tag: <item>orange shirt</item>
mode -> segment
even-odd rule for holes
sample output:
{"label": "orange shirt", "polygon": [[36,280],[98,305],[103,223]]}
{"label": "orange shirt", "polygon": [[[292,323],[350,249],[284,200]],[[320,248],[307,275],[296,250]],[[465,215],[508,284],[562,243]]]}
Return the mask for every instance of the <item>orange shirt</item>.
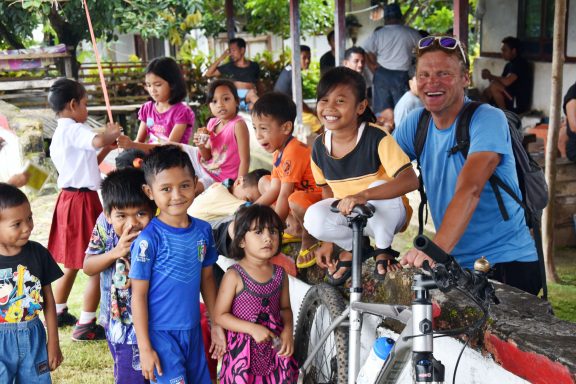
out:
{"label": "orange shirt", "polygon": [[311,149],[306,145],[298,140],[293,136],[283,150],[278,150],[274,153],[273,160],[273,169],[271,174],[271,178],[279,179],[281,183],[295,183],[295,191],[321,192],[321,188],[317,186],[311,169]]}

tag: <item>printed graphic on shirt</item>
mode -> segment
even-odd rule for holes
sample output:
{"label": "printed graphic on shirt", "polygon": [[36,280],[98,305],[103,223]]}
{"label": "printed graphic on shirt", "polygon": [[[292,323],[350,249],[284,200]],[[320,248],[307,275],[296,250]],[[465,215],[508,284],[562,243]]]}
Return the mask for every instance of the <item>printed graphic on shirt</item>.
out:
{"label": "printed graphic on shirt", "polygon": [[225,163],[227,159],[228,145],[224,145],[219,151],[216,147],[212,149],[212,155],[211,159],[207,161],[202,158],[200,158],[202,164],[205,168],[207,170],[214,175],[218,175],[222,173],[221,167]]}
{"label": "printed graphic on shirt", "polygon": [[202,263],[204,261],[207,251],[207,243],[205,239],[197,241],[197,251],[198,261]]}
{"label": "printed graphic on shirt", "polygon": [[148,244],[147,240],[141,240],[139,244],[139,252],[137,257],[137,261],[141,262],[145,262],[149,261],[149,257],[147,256],[146,252],[148,248]]}
{"label": "printed graphic on shirt", "polygon": [[0,323],[13,323],[32,320],[37,317],[42,308],[42,289],[40,281],[36,276],[30,274],[25,266],[18,265],[15,271],[11,268],[0,269]]}
{"label": "printed graphic on shirt", "polygon": [[180,376],[176,378],[170,380],[170,384],[184,384],[186,383],[183,376]]}

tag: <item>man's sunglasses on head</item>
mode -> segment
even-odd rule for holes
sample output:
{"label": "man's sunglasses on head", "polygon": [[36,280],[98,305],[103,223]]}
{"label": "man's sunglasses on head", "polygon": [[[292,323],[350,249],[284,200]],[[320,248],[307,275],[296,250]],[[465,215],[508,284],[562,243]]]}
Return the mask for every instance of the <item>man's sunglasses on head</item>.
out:
{"label": "man's sunglasses on head", "polygon": [[419,40],[418,44],[418,48],[419,52],[427,49],[431,47],[436,43],[440,48],[450,51],[453,51],[459,48],[463,60],[466,65],[468,61],[467,57],[461,44],[459,40],[453,37],[447,36],[429,36]]}

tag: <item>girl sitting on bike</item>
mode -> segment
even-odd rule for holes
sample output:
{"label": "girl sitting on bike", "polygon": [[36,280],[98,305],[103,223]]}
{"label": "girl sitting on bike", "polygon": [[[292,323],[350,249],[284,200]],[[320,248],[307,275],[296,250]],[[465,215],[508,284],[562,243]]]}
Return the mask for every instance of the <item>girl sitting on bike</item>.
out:
{"label": "girl sitting on bike", "polygon": [[224,276],[219,291],[215,311],[215,322],[227,330],[227,351],[223,357],[220,374],[220,384],[247,383],[296,383],[298,372],[297,364],[292,356],[294,350],[293,331],[293,315],[291,309],[287,275],[283,268],[270,263],[270,259],[279,253],[284,223],[271,207],[256,204],[239,210],[233,224],[234,237],[230,246],[230,257],[239,260],[237,264],[230,267]]}
{"label": "girl sitting on bike", "polygon": [[[364,258],[373,255],[376,263],[374,277],[379,280],[383,280],[387,272],[401,268],[395,258],[399,254],[390,248],[394,235],[407,227],[411,214],[411,209],[405,194],[418,188],[418,181],[409,159],[388,132],[374,124],[377,119],[368,106],[365,82],[361,74],[344,67],[337,67],[326,73],[321,79],[317,88],[317,115],[324,127],[325,132],[316,139],[313,146],[311,167],[317,184],[323,188],[323,200],[309,207],[304,217],[304,226],[310,234],[325,243],[315,252],[318,266],[327,268],[328,282],[334,285],[341,285],[350,277],[351,269],[352,230],[348,227],[346,217],[355,205],[370,203],[377,209],[367,224],[365,234],[374,238],[376,246],[374,252],[365,245]],[[339,213],[331,212],[330,206],[336,199],[341,199],[338,205]],[[339,247],[334,250],[332,242]]]}

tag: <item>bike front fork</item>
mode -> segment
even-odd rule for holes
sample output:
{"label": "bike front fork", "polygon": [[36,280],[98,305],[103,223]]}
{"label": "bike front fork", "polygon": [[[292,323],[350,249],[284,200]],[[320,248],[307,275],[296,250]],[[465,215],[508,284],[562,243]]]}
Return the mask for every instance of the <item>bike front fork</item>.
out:
{"label": "bike front fork", "polygon": [[444,384],[444,365],[439,361],[434,358],[433,353],[432,303],[430,298],[429,289],[434,288],[435,284],[430,277],[423,275],[415,275],[413,282],[413,286],[414,298],[412,304],[413,348],[414,383],[421,383]]}
{"label": "bike front fork", "polygon": [[414,368],[414,383],[419,383],[444,384],[444,365],[439,361],[435,359],[432,353],[424,353],[414,352],[413,356]]}

